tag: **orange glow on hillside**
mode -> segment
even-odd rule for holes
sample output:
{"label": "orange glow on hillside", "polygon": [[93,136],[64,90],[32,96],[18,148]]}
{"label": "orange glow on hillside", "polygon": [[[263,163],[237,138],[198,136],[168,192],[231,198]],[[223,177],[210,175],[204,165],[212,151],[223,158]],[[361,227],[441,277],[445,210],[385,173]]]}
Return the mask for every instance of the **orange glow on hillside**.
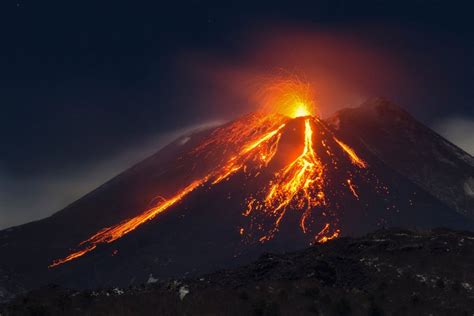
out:
{"label": "orange glow on hillside", "polygon": [[84,249],[77,251],[62,259],[56,260],[49,266],[51,268],[79,257],[95,249],[98,244],[105,243],[110,243],[129,233],[130,231],[134,230],[139,226],[152,219],[179,201],[185,196],[194,190],[206,181],[208,179],[204,178],[195,181],[172,197],[166,200],[164,200],[156,206],[151,208],[140,215],[125,221],[115,226],[103,229],[88,239],[80,243],[79,246],[86,246]]}
{"label": "orange glow on hillside", "polygon": [[334,136],[334,139],[339,146],[348,154],[350,158],[353,163],[354,164],[361,168],[367,168],[367,165],[365,161],[358,157],[358,156],[353,149],[336,138]]}
{"label": "orange glow on hillside", "polygon": [[354,184],[353,186],[352,181],[351,179],[347,179],[347,183],[349,187],[350,190],[356,199],[359,200],[359,196],[356,190]]}
{"label": "orange glow on hillside", "polygon": [[[127,220],[115,226],[104,228],[88,239],[80,243],[79,246],[84,248],[73,253],[62,259],[55,260],[49,267],[52,268],[82,256],[96,248],[98,244],[110,243],[124,236],[146,222],[151,220],[180,201],[187,195],[205,183],[210,181],[212,186],[226,179],[235,173],[243,169],[250,162],[258,163],[260,167],[265,166],[273,157],[277,148],[276,146],[280,138],[280,131],[286,124],[281,124],[276,129],[258,136],[255,140],[248,142],[243,146],[238,155],[232,156],[227,163],[214,170],[206,176],[192,182],[169,199],[165,199],[157,205],[137,216]],[[258,129],[262,128],[262,123],[270,124],[265,120],[261,120],[254,128]],[[275,121],[279,121],[278,117],[270,116]],[[241,126],[248,131],[249,126]],[[231,131],[236,126],[230,126]],[[243,135],[242,133],[237,135]]]}
{"label": "orange glow on hillside", "polygon": [[340,233],[340,229],[336,229],[332,234],[328,234],[330,229],[330,224],[328,223],[326,223],[323,229],[316,235],[315,240],[316,242],[320,243],[324,243],[330,240],[334,239],[338,237]]}
{"label": "orange glow on hillside", "polygon": [[89,246],[81,250],[72,253],[66,257],[62,259],[54,260],[52,264],[47,267],[52,268],[58,266],[62,264],[73,260],[84,255],[85,254],[95,249],[96,247],[96,245],[89,245]]}
{"label": "orange glow on hillside", "polygon": [[[314,98],[308,85],[294,80],[273,83],[267,91],[274,91],[270,98],[268,94],[264,103],[272,101],[275,106],[270,114],[255,114],[215,129],[206,139],[187,154],[198,162],[209,156],[222,156],[221,161],[203,172],[201,176],[187,183],[169,197],[139,214],[112,226],[104,228],[79,244],[76,250],[64,258],[52,261],[51,268],[76,259],[94,250],[101,244],[112,243],[176,205],[192,192],[198,190],[209,190],[238,173],[245,175],[245,179],[258,179],[259,192],[252,192],[246,198],[244,216],[250,217],[250,228],[241,227],[238,231],[240,235],[252,236],[255,231],[258,235],[254,240],[266,242],[274,238],[286,214],[291,211],[299,211],[299,230],[314,237],[313,241],[322,243],[340,236],[340,230],[337,226],[338,219],[331,221],[329,206],[338,203],[327,203],[336,197],[335,193],[344,194],[328,185],[328,169],[346,168],[348,177],[343,185],[344,192],[350,192],[351,197],[359,199],[353,179],[354,169],[367,168],[367,163],[358,156],[354,150],[336,138],[323,122],[314,116]],[[302,151],[291,161],[273,163],[270,171],[264,172],[276,155],[287,157],[287,152],[279,153],[279,147],[282,136],[289,128],[290,117],[305,117],[294,121],[291,130],[302,129],[302,134],[296,134],[294,142],[302,142],[296,148]],[[343,150],[338,153],[332,149],[339,147]],[[325,160],[318,155],[326,155]],[[343,159],[347,162],[339,164]]]}
{"label": "orange glow on hillside", "polygon": [[263,201],[259,201],[253,198],[248,201],[246,214],[248,215],[255,210],[269,213],[276,218],[274,230],[267,235],[260,238],[261,242],[272,238],[287,210],[289,205],[293,205],[298,209],[303,210],[300,222],[301,229],[306,232],[305,220],[313,207],[325,204],[325,196],[322,190],[323,184],[323,167],[314,150],[313,141],[313,129],[310,118],[305,119],[304,142],[303,151],[298,157],[279,172],[275,176],[267,190]]}

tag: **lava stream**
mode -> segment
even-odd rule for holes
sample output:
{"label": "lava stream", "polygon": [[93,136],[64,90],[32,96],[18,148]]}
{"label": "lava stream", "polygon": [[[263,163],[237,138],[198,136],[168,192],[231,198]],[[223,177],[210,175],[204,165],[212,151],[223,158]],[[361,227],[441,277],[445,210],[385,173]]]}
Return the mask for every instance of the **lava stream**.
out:
{"label": "lava stream", "polygon": [[359,196],[356,190],[354,185],[353,184],[351,179],[347,179],[347,183],[351,192],[357,200],[359,200]]}
{"label": "lava stream", "polygon": [[[78,245],[78,249],[62,259],[55,260],[49,267],[54,267],[78,258],[96,249],[99,244],[112,243],[177,204],[193,191],[200,187],[217,185],[239,171],[257,178],[275,157],[288,117],[277,115],[251,116],[246,124],[242,121],[237,121],[221,128],[216,129],[205,142],[190,152],[191,157],[197,158],[210,155],[213,148],[221,148],[224,153],[229,149],[236,152],[200,178],[193,181],[169,198],[161,200],[158,204],[138,215],[113,226],[102,229],[92,236]],[[289,209],[301,212],[299,225],[303,233],[308,233],[308,220],[314,211],[321,211],[322,216],[326,216],[327,200],[325,190],[327,189],[326,172],[333,165],[324,162],[316,153],[315,132],[316,122],[324,127],[320,121],[311,116],[305,116],[304,121],[303,151],[291,162],[273,174],[269,183],[264,183],[262,191],[251,195],[247,198],[245,216],[264,216],[265,220],[271,219],[272,227],[259,239],[262,243],[273,238],[278,230],[282,220]],[[326,223],[322,229],[314,235],[315,242],[325,242],[339,236],[340,232],[335,223]],[[356,154],[354,150],[333,136],[334,140],[348,156],[352,164],[359,168],[366,168],[367,164]],[[347,179],[347,184],[354,197],[359,198],[351,179]],[[323,138],[320,142],[324,148],[324,152],[330,157],[334,156]],[[244,229],[240,229],[240,234],[244,234]]]}
{"label": "lava stream", "polygon": [[194,190],[199,186],[205,182],[207,179],[206,177],[195,181],[169,199],[163,201],[154,207],[137,216],[123,222],[115,226],[103,229],[88,239],[80,243],[79,246],[85,246],[85,248],[75,252],[62,259],[55,260],[49,267],[51,268],[72,260],[77,258],[95,249],[98,244],[105,243],[110,243],[122,237],[146,222],[152,219],[179,201],[185,196]]}
{"label": "lava stream", "polygon": [[335,142],[337,143],[350,158],[353,164],[359,167],[360,168],[367,168],[367,164],[365,161],[358,157],[358,156],[352,148],[345,144],[341,141],[334,137]]}
{"label": "lava stream", "polygon": [[324,243],[330,240],[334,239],[338,237],[340,233],[340,231],[341,230],[337,229],[331,234],[329,234],[330,228],[330,224],[328,223],[326,223],[323,229],[316,235],[315,240],[315,241],[320,243]]}
{"label": "lava stream", "polygon": [[[233,156],[228,162],[221,167],[200,179],[194,181],[169,199],[165,199],[160,203],[137,216],[127,220],[115,226],[104,228],[88,239],[80,243],[79,246],[84,248],[72,253],[64,258],[52,261],[54,262],[48,267],[52,268],[82,256],[87,253],[95,249],[98,244],[106,243],[110,243],[124,236],[146,222],[154,218],[181,200],[187,195],[203,184],[210,180],[212,185],[217,184],[243,168],[246,162],[251,160],[260,162],[260,167],[267,164],[273,157],[276,152],[278,142],[281,136],[280,131],[286,124],[281,124],[278,128],[265,134],[257,139],[246,144],[241,150],[238,155]],[[275,143],[268,141],[276,139]],[[256,152],[256,148],[261,150]]]}
{"label": "lava stream", "polygon": [[316,155],[313,144],[313,129],[310,118],[305,118],[304,141],[304,145],[302,153],[293,161],[280,171],[271,182],[262,201],[252,198],[248,201],[246,215],[248,215],[255,210],[257,210],[269,213],[276,218],[274,228],[266,235],[260,238],[260,241],[266,241],[272,238],[277,229],[289,206],[291,205],[300,210],[304,210],[300,222],[301,229],[306,232],[305,221],[312,209],[316,206],[325,204],[325,196],[323,190],[323,175],[324,169],[323,165]]}

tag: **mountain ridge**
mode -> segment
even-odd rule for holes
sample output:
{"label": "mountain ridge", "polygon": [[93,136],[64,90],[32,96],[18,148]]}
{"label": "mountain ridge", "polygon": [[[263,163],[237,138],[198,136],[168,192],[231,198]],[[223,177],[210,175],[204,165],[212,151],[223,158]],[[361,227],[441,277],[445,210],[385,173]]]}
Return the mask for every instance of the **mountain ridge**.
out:
{"label": "mountain ridge", "polygon": [[[327,120],[336,128],[342,123],[338,122],[345,119],[349,116],[361,117],[361,111],[369,109],[373,117],[372,121],[382,120],[384,115],[394,113],[396,114],[395,123],[402,125],[396,129],[402,133],[393,136],[385,132],[383,128],[375,128],[371,126],[376,132],[384,134],[384,141],[393,140],[391,146],[395,149],[397,144],[394,140],[402,138],[419,150],[404,153],[404,158],[408,163],[404,165],[397,162],[398,156],[389,154],[383,156],[377,149],[381,147],[379,143],[378,148],[370,148],[393,168],[400,171],[407,177],[444,202],[448,204],[462,214],[474,219],[474,199],[466,194],[464,187],[470,176],[474,175],[474,158],[464,151],[418,121],[404,109],[382,98],[375,98],[371,102],[367,101],[358,108],[343,110]],[[430,154],[444,164],[440,167],[431,166],[421,174],[409,164],[419,159],[420,154],[422,160],[430,161]],[[352,117],[353,126],[346,124],[344,128],[350,131],[354,129],[365,130],[361,125],[367,126],[367,121],[358,124]],[[437,191],[434,183],[436,180],[441,181],[445,184],[451,183],[450,190]],[[463,179],[455,185],[448,175],[452,173]],[[362,137],[367,143],[374,144],[369,134],[365,132]],[[412,134],[405,136],[402,132],[408,129],[412,129]],[[415,132],[418,133],[416,141],[407,136],[412,136]],[[428,143],[419,138],[423,138],[435,141]],[[463,173],[467,173],[467,177],[462,177]],[[430,176],[435,174],[438,179]],[[425,180],[431,177],[431,181]],[[426,146],[420,148],[421,144]]]}

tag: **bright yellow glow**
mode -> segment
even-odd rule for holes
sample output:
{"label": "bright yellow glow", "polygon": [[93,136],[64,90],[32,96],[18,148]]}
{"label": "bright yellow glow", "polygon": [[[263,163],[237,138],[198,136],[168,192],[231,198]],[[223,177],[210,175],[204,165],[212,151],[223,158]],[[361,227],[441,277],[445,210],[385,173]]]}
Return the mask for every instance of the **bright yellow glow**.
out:
{"label": "bright yellow glow", "polygon": [[278,113],[292,118],[306,116],[314,116],[316,111],[315,96],[314,91],[310,84],[302,81],[297,78],[278,78],[280,79],[271,80],[262,88],[258,97],[262,105],[262,111],[270,113]]}
{"label": "bright yellow glow", "polygon": [[295,105],[295,107],[293,112],[294,113],[290,116],[294,118],[299,117],[310,116],[311,114],[311,113],[305,103],[299,102]]}

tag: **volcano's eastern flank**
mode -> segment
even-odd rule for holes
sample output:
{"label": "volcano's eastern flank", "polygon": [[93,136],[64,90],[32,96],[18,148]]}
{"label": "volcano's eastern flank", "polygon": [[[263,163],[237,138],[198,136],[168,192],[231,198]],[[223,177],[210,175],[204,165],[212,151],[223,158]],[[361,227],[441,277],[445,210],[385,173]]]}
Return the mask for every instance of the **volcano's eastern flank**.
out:
{"label": "volcano's eastern flank", "polygon": [[[427,129],[397,107],[378,102],[376,104],[342,112],[327,122],[311,115],[292,118],[283,115],[262,113],[251,114],[217,128],[191,135],[187,143],[178,140],[143,162],[133,167],[62,211],[47,219],[0,233],[4,246],[0,250],[5,270],[12,270],[26,289],[49,281],[75,286],[98,286],[144,282],[150,274],[162,278],[206,272],[247,262],[265,251],[287,251],[346,235],[361,234],[384,226],[473,228],[468,205],[460,211],[436,194],[443,190],[444,182],[439,182],[435,191],[413,180],[415,171],[408,175],[393,162],[412,150],[412,139],[417,139],[448,156],[432,156],[432,161],[412,159],[411,164],[421,166],[431,165],[441,171],[447,158],[466,173],[473,173],[473,165],[456,151],[451,152],[439,136],[424,133]],[[391,135],[400,135],[395,146],[388,148],[383,146],[387,126]]]}

